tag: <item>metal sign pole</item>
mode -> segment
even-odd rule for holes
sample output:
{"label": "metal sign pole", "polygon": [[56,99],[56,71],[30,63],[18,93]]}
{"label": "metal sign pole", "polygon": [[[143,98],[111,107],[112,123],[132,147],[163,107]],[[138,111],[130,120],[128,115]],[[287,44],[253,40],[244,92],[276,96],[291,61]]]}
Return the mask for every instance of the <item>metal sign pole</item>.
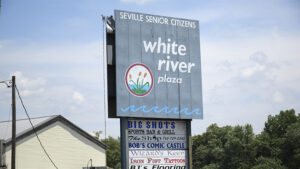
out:
{"label": "metal sign pole", "polygon": [[128,118],[120,118],[120,126],[121,130],[120,128],[121,134],[120,132],[121,138],[121,168],[124,169],[128,169],[128,161],[129,163],[128,156]]}
{"label": "metal sign pole", "polygon": [[187,137],[188,151],[188,166],[186,166],[190,169],[192,169],[192,142],[191,127],[191,120],[187,120],[187,134],[186,139]]}

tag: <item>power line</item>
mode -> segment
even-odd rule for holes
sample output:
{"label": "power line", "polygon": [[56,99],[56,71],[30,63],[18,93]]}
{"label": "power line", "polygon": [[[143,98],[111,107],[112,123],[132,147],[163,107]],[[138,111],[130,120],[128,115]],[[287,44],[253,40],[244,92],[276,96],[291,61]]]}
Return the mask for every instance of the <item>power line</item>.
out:
{"label": "power line", "polygon": [[[38,119],[45,118],[54,117],[58,115],[50,115],[48,116],[43,116],[31,118],[31,120],[34,119]],[[23,118],[19,119],[16,119],[16,121],[21,121],[28,120],[28,118],[24,119],[26,118],[21,119]],[[7,122],[11,122],[10,118],[9,120],[1,121],[0,122],[0,123]]]}
{"label": "power line", "polygon": [[58,169],[58,168],[53,161],[50,156],[47,152],[40,139],[31,120],[28,113],[26,108],[20,95],[19,91],[17,87],[17,85],[15,86],[18,94],[19,99],[20,99],[22,106],[27,116],[29,121],[36,136],[38,141],[39,141],[40,145],[44,151],[44,152],[55,168]]}

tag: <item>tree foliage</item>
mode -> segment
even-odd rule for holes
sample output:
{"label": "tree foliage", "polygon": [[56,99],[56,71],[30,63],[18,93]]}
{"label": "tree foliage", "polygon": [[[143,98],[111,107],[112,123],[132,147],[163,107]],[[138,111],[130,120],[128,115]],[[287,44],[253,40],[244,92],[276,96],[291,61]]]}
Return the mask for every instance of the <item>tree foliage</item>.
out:
{"label": "tree foliage", "polygon": [[193,137],[193,168],[198,169],[206,169],[210,168],[225,169],[272,169],[283,169],[287,168],[292,169],[299,169],[300,165],[300,119],[299,115],[296,115],[294,110],[281,111],[279,115],[269,116],[265,124],[265,127],[261,134],[254,135],[252,126],[248,124],[244,126],[232,126],[218,127],[217,124],[213,124],[208,127],[205,133]]}
{"label": "tree foliage", "polygon": [[104,143],[109,147],[106,149],[107,162],[107,166],[108,166],[115,169],[121,169],[121,154],[120,143],[120,139],[119,137],[116,139],[110,136],[105,140],[106,139],[100,140]]}
{"label": "tree foliage", "polygon": [[281,165],[281,161],[277,159],[273,158],[259,157],[256,161],[254,166],[250,169],[287,169],[287,168]]}

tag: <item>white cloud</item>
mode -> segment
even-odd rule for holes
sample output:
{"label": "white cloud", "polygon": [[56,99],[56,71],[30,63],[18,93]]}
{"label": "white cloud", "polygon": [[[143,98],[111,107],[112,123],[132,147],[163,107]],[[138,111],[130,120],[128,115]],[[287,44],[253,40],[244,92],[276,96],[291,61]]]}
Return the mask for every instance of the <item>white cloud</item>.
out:
{"label": "white cloud", "polygon": [[[103,110],[102,65],[102,44],[98,41],[94,41],[82,43],[47,45],[40,44],[29,41],[20,45],[17,41],[6,41],[5,47],[0,50],[1,56],[7,56],[2,58],[0,63],[5,71],[0,71],[0,79],[10,79],[12,74],[16,75],[17,83],[21,96],[27,96],[23,98],[29,112],[32,117],[61,114],[73,122],[88,130],[94,130],[94,125],[102,131],[103,117]],[[0,97],[0,111],[8,111],[11,99],[11,91],[1,86],[0,91],[1,95],[6,97]],[[23,118],[24,113],[19,113],[19,118]],[[81,118],[83,113],[86,118]],[[6,116],[0,114],[0,118]],[[14,68],[18,68],[18,73]],[[119,132],[113,134],[117,136]]]}
{"label": "white cloud", "polygon": [[247,68],[242,71],[242,76],[247,77],[251,76],[255,73],[260,72],[265,70],[265,66],[261,65],[255,65],[255,66]]}
{"label": "white cloud", "polygon": [[[92,59],[99,58],[102,54],[102,44],[98,41],[94,41],[86,43],[80,44],[64,44],[46,45],[35,43],[28,41],[24,42],[22,45],[18,44],[20,42],[5,40],[8,41],[4,49],[3,47],[0,52],[6,57],[1,58],[1,63],[6,64],[12,64],[10,63],[19,64],[24,64],[22,65],[28,64],[32,65],[37,64],[43,65],[56,64],[72,65],[77,64],[90,64]],[[14,50],[17,46],[18,50]]]}
{"label": "white cloud", "polygon": [[75,102],[79,104],[83,102],[85,100],[83,95],[80,93],[76,91],[75,92],[74,90],[73,95],[72,97]]}
{"label": "white cloud", "polygon": [[280,110],[295,108],[299,112],[300,104],[297,102],[300,98],[300,78],[299,74],[300,60],[299,54],[300,50],[296,45],[300,43],[300,35],[294,33],[291,35],[278,32],[275,36],[271,31],[263,36],[258,35],[247,38],[241,37],[234,39],[211,39],[207,37],[202,38],[201,52],[203,81],[204,111],[204,121],[193,120],[193,134],[204,132],[207,126],[213,123],[223,126],[226,125],[241,125],[249,123],[253,126],[255,132],[258,133],[263,129],[264,123],[267,119],[268,115],[278,114]]}
{"label": "white cloud", "polygon": [[11,73],[9,77],[14,76],[16,77],[16,84],[18,88],[22,90],[22,95],[25,96],[29,96],[43,93],[44,91],[44,87],[46,83],[46,80],[43,78],[38,78],[32,79],[27,77],[22,74],[24,73],[17,71],[19,72]]}
{"label": "white cloud", "polygon": [[44,88],[40,88],[36,90],[23,90],[22,93],[23,96],[29,96],[39,94],[44,92],[45,91]]}
{"label": "white cloud", "polygon": [[281,103],[284,99],[282,94],[278,91],[276,91],[273,95],[273,100],[274,102]]}
{"label": "white cloud", "polygon": [[12,73],[11,76],[16,76],[16,78],[17,84],[18,84],[25,88],[34,88],[40,86],[45,85],[46,81],[46,80],[42,78],[30,79],[29,78],[24,76],[23,73],[18,71],[19,72]]}
{"label": "white cloud", "polygon": [[119,0],[122,2],[126,3],[130,3],[143,4],[153,1],[156,1],[154,0]]}
{"label": "white cloud", "polygon": [[0,40],[0,49],[4,49],[3,48],[7,46],[5,45],[7,45],[12,41],[8,40]]}
{"label": "white cloud", "polygon": [[[260,25],[255,27],[263,30],[263,28],[258,27],[265,24],[275,24],[282,23],[287,24],[298,21],[299,9],[298,11],[297,5],[291,5],[291,3],[283,3],[279,1],[275,2],[270,5],[270,1],[238,1],[231,3],[218,3],[208,1],[208,3],[202,3],[202,5],[195,6],[191,8],[185,8],[179,11],[174,9],[173,13],[167,10],[165,15],[170,16],[175,16],[180,17],[191,18],[199,20],[201,24],[211,23],[218,24],[222,24],[221,30],[225,28],[222,26],[230,26],[233,28],[237,28],[234,26],[247,26],[238,31],[252,30],[254,27],[251,27],[251,22]],[[247,20],[249,24],[244,24]],[[249,29],[246,28],[250,25]],[[239,23],[236,22],[243,22]],[[237,31],[237,29],[234,30]]]}

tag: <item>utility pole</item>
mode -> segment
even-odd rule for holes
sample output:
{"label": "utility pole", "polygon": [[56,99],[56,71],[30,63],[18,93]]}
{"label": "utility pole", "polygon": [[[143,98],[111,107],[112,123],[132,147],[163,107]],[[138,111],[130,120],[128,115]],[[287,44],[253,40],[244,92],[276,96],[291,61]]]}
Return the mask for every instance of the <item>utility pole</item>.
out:
{"label": "utility pole", "polygon": [[12,145],[11,152],[11,169],[15,169],[16,168],[15,165],[16,149],[16,104],[15,95],[16,97],[15,90],[16,85],[15,80],[15,76],[12,76],[12,143],[11,147]]}

